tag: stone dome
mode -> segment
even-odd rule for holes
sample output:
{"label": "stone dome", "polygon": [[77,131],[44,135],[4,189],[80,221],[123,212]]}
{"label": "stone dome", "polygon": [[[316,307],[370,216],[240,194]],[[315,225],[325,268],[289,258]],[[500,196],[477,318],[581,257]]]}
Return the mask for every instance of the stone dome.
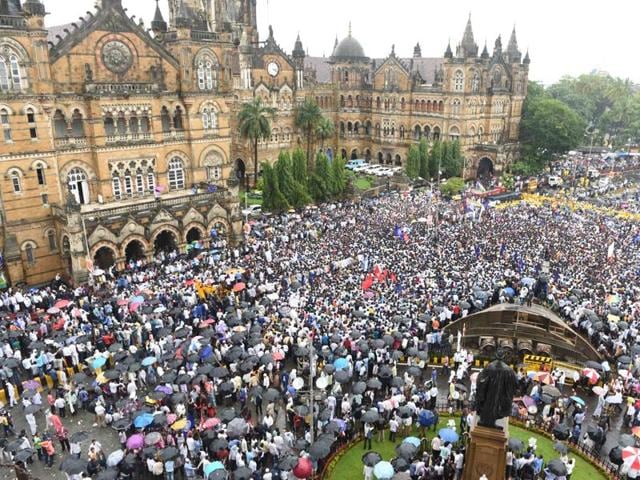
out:
{"label": "stone dome", "polygon": [[363,48],[359,42],[350,34],[340,42],[335,48],[332,55],[333,59],[367,59]]}

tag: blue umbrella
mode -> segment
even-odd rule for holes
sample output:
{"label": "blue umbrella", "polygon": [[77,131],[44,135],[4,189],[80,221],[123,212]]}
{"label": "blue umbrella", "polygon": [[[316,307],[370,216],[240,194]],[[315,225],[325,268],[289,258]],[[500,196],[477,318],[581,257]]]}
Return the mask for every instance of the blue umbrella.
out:
{"label": "blue umbrella", "polygon": [[408,443],[414,445],[415,447],[419,447],[421,443],[420,439],[416,437],[412,436],[404,439],[402,443]]}
{"label": "blue umbrella", "polygon": [[141,362],[143,366],[148,366],[153,365],[157,361],[156,357],[152,356],[151,356],[144,358]]}
{"label": "blue umbrella", "polygon": [[91,366],[93,369],[97,369],[103,367],[106,363],[106,358],[101,356],[96,358],[91,362]]}
{"label": "blue umbrella", "polygon": [[391,479],[395,473],[393,466],[390,462],[382,461],[377,463],[374,467],[374,474],[377,479]]}
{"label": "blue umbrella", "polygon": [[213,354],[212,346],[208,345],[200,351],[199,355],[202,360],[208,359],[209,358],[214,355]]}
{"label": "blue umbrella", "polygon": [[581,406],[585,407],[585,402],[582,398],[575,396],[571,396],[570,399]]}
{"label": "blue umbrella", "polygon": [[423,410],[419,413],[418,420],[419,424],[423,427],[427,427],[432,426],[435,422],[435,416],[433,412],[429,410]]}
{"label": "blue umbrella", "polygon": [[338,370],[342,370],[348,368],[348,361],[344,358],[337,358],[333,363],[334,367]]}
{"label": "blue umbrella", "polygon": [[217,470],[224,469],[224,465],[220,462],[218,461],[214,461],[216,462],[212,462],[205,467],[204,469],[204,473],[205,477],[206,477],[212,473]]}
{"label": "blue umbrella", "polygon": [[504,294],[509,297],[513,297],[515,294],[514,288],[508,287],[504,289]]}
{"label": "blue umbrella", "polygon": [[154,418],[153,414],[149,413],[144,413],[135,418],[134,422],[134,426],[137,428],[144,428],[148,426],[152,423]]}
{"label": "blue umbrella", "polygon": [[135,296],[130,299],[130,303],[144,303],[145,299],[143,296]]}
{"label": "blue umbrella", "polygon": [[459,435],[453,430],[449,428],[445,428],[440,430],[438,434],[440,438],[444,441],[448,443],[454,443],[458,441],[459,437]]}

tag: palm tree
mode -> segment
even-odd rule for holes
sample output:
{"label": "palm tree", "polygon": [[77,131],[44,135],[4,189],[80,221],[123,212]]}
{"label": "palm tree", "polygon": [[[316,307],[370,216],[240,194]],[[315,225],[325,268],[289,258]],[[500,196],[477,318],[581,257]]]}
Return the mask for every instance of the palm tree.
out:
{"label": "palm tree", "polygon": [[320,108],[314,100],[307,98],[305,102],[298,107],[296,111],[295,124],[305,132],[307,139],[307,165],[309,166],[311,158],[311,148],[312,138],[316,130],[316,128],[322,119],[322,114]]}
{"label": "palm tree", "polygon": [[250,102],[243,104],[238,116],[239,122],[239,129],[241,137],[251,141],[253,148],[254,162],[254,185],[257,185],[258,177],[258,141],[261,139],[268,139],[271,135],[271,122],[275,115],[275,109],[267,106],[263,104],[260,98],[256,97]]}
{"label": "palm tree", "polygon": [[333,122],[329,118],[323,117],[317,125],[315,135],[320,139],[321,145],[321,150],[325,151],[324,150],[324,144],[325,140],[330,138],[334,136],[335,132],[335,126]]}

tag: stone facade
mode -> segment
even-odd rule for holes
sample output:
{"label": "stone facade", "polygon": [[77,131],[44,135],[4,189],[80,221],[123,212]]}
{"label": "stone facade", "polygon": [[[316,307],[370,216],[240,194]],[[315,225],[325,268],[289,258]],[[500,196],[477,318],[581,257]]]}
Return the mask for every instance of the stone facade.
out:
{"label": "stone facade", "polygon": [[257,95],[277,109],[272,138],[259,144],[259,160],[275,161],[280,150],[305,144],[294,122],[295,107],[306,98],[313,98],[336,126],[336,136],[316,145],[332,157],[338,154],[403,165],[409,146],[420,138],[460,138],[466,158],[465,176],[497,170],[513,159],[527,80],[529,57],[521,59],[514,32],[505,53],[498,38],[492,56],[485,49],[479,57],[469,22],[455,56],[449,47],[443,59],[423,58],[418,45],[410,59],[399,58],[393,50],[386,59],[369,59],[351,33],[335,47],[331,58],[307,57],[299,37],[290,55],[277,44],[272,28],[265,42],[258,42],[256,0],[170,0],[168,23],[157,8],[150,28],[126,15],[120,0],[101,0],[94,11],[68,25],[45,28],[45,6],[38,0],[7,0],[0,3],[0,198],[4,279],[9,283],[44,284],[59,272],[81,282],[93,267],[123,266],[130,258],[151,257],[158,248],[181,247],[194,240],[207,241],[212,228],[235,243],[241,236],[241,218],[238,197],[238,183],[252,173],[251,148],[237,133],[236,114],[243,102]]}

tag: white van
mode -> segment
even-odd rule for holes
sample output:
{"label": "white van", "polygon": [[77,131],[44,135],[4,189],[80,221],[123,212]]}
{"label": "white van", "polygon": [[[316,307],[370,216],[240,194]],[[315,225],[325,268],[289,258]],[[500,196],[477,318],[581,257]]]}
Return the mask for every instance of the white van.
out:
{"label": "white van", "polygon": [[561,186],[563,185],[563,181],[561,177],[557,176],[549,176],[548,179],[548,185],[551,187],[556,187]]}
{"label": "white van", "polygon": [[357,167],[361,167],[367,165],[367,162],[363,159],[353,159],[349,161],[345,164],[345,168],[350,169],[348,170],[353,170]]}
{"label": "white van", "polygon": [[600,173],[598,169],[593,167],[590,167],[588,170],[587,174],[589,178],[594,179],[600,177]]}

